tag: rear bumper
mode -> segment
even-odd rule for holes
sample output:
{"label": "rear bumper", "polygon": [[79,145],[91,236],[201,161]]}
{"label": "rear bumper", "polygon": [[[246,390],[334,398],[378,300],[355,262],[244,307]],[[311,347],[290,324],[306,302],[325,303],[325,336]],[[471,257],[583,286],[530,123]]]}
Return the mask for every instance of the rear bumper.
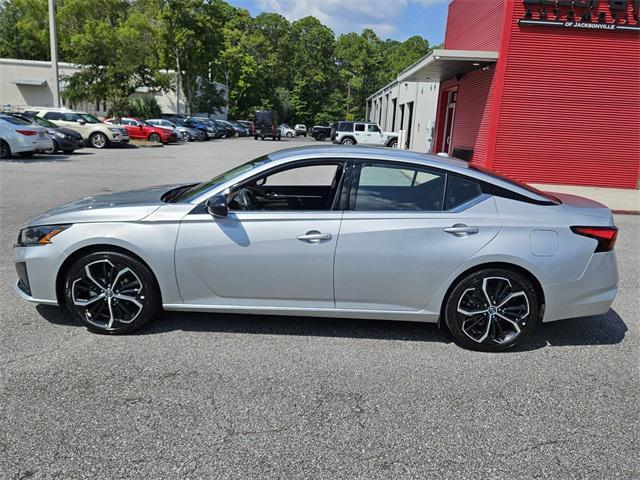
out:
{"label": "rear bumper", "polygon": [[547,322],[569,318],[584,317],[604,314],[608,311],[617,294],[618,286],[618,273],[616,259],[614,251],[594,254],[580,279],[567,283],[543,286],[545,297],[546,309],[543,321]]}

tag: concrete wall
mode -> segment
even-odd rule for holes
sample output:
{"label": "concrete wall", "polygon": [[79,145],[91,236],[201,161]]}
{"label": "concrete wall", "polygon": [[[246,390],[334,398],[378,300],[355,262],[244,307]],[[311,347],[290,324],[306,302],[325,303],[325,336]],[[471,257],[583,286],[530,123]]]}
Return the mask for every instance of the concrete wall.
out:
{"label": "concrete wall", "polygon": [[[49,107],[53,106],[53,76],[50,62],[0,58],[0,110],[21,110],[28,106],[38,106]],[[163,113],[178,113],[178,99],[175,91],[159,92],[151,92],[146,89],[142,88],[132,97],[151,95],[155,97]],[[83,102],[71,105],[61,96],[61,106],[85,111],[100,116],[107,116],[109,106],[103,103]],[[71,75],[79,70],[77,66],[67,63],[59,63],[59,73],[60,77]],[[185,113],[185,96],[180,95],[180,113]],[[227,119],[227,108],[226,107],[214,117]],[[20,84],[21,81],[29,81],[44,82],[44,85],[36,85]],[[227,95],[227,87],[221,84],[217,84],[218,89],[222,89]],[[60,81],[60,89],[64,91],[64,81]]]}
{"label": "concrete wall", "polygon": [[[397,132],[401,129],[410,129],[409,149],[420,152],[430,152],[433,138],[439,87],[437,82],[396,82],[389,84],[368,98],[367,120],[371,122],[378,122],[384,131],[392,131]],[[409,125],[409,106],[412,102],[413,110],[411,125]],[[395,123],[394,120],[394,104],[395,106]]]}

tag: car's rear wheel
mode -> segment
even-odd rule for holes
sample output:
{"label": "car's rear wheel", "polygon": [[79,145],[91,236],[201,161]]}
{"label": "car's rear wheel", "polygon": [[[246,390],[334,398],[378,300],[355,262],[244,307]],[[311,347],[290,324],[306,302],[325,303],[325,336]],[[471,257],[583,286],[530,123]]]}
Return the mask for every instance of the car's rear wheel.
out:
{"label": "car's rear wheel", "polygon": [[458,282],[449,295],[445,309],[445,322],[449,330],[458,343],[468,348],[481,351],[500,351],[508,349],[521,342],[532,332],[539,320],[539,303],[534,286],[528,278],[514,271],[501,268],[488,268],[467,275]]}
{"label": "car's rear wheel", "polygon": [[321,133],[317,135],[316,138],[317,141],[321,141],[321,142],[325,140],[326,139],[326,135],[322,133]]}
{"label": "car's rear wheel", "polygon": [[56,141],[54,140],[52,140],[52,147],[48,149],[47,149],[43,152],[50,154],[55,154],[59,149],[59,147]]}
{"label": "car's rear wheel", "polygon": [[149,141],[152,142],[157,143],[161,143],[162,140],[159,134],[155,133],[151,133],[148,138]]}
{"label": "car's rear wheel", "polygon": [[147,266],[131,256],[117,252],[104,251],[91,253],[78,259],[71,267],[66,275],[64,287],[66,306],[76,319],[90,330],[97,333],[118,334],[128,333],[136,330],[153,318],[160,306],[160,297],[155,278]]}
{"label": "car's rear wheel", "polygon": [[393,140],[389,142],[387,146],[391,148],[397,148],[398,142],[397,140]]}
{"label": "car's rear wheel", "polygon": [[89,140],[92,147],[99,149],[105,148],[107,147],[109,143],[107,137],[102,133],[97,132],[90,135]]}
{"label": "car's rear wheel", "polygon": [[4,140],[0,140],[0,159],[7,159],[11,158],[12,154],[9,144],[5,141]]}

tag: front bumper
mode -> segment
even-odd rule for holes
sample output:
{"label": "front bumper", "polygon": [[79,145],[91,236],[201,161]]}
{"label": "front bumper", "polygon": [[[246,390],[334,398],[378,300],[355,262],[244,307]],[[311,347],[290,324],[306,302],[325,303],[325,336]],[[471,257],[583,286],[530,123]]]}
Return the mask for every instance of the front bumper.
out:
{"label": "front bumper", "polygon": [[14,289],[22,299],[33,302],[51,305],[57,305],[56,282],[56,277],[63,260],[62,252],[53,243],[49,245],[22,247],[16,246],[14,250],[16,269],[19,277]]}

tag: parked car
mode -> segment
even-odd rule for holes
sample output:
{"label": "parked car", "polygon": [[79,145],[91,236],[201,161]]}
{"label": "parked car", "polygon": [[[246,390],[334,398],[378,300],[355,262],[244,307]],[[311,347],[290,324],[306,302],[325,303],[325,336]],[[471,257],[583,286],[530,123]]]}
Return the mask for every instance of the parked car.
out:
{"label": "parked car", "polygon": [[230,122],[223,120],[218,119],[217,118],[216,123],[224,129],[226,133],[226,137],[228,138],[236,136],[238,136],[239,132],[238,131]]}
{"label": "parked car", "polygon": [[254,121],[254,138],[256,141],[260,137],[263,141],[265,137],[270,137],[274,140],[281,140],[281,135],[279,131],[277,119],[277,113],[273,110],[266,110],[262,111],[256,111]]}
{"label": "parked car", "polygon": [[165,144],[178,141],[178,137],[175,131],[165,128],[158,127],[148,123],[138,118],[128,117],[123,117],[119,118],[114,118],[106,120],[107,123],[114,125],[122,125],[127,131],[130,138],[141,140],[147,140],[152,142]]}
{"label": "parked car", "polygon": [[344,145],[354,145],[358,144],[367,145],[391,147],[397,147],[398,139],[398,134],[393,132],[382,132],[378,124],[374,123],[360,122],[340,121],[332,131],[332,142]]}
{"label": "parked car", "polygon": [[28,158],[39,152],[43,152],[52,149],[52,139],[46,134],[46,130],[42,127],[35,125],[29,121],[9,115],[4,114],[0,114],[0,159],[9,159],[13,154],[17,154],[23,157]]}
{"label": "parked car", "polygon": [[279,131],[280,135],[288,138],[292,138],[296,136],[297,135],[296,130],[292,128],[286,124],[281,124],[279,127]]}
{"label": "parked car", "polygon": [[323,141],[328,138],[332,138],[331,137],[332,126],[313,126],[311,132],[311,136],[317,141]]}
{"label": "parked car", "polygon": [[45,128],[46,133],[52,141],[52,145],[51,149],[47,150],[47,153],[55,153],[60,150],[67,154],[72,154],[75,150],[84,148],[84,141],[81,134],[73,130],[58,126],[52,122],[37,116],[31,116],[20,113],[11,113],[8,115],[24,120],[41,127]]}
{"label": "parked car", "polygon": [[32,107],[24,111],[27,115],[40,117],[50,121],[59,126],[71,129],[81,134],[83,138],[88,140],[87,145],[100,149],[115,145],[127,144],[129,141],[129,136],[126,129],[112,125],[108,125],[100,120],[96,117],[85,112],[72,110],[64,108],[54,108]]}
{"label": "parked car", "polygon": [[189,117],[190,120],[198,122],[206,127],[208,138],[223,138],[225,135],[225,129],[218,124],[216,120],[206,117]]}
{"label": "parked car", "polygon": [[385,148],[307,147],[270,153],[199,184],[186,184],[89,197],[51,210],[28,222],[20,231],[15,252],[18,295],[32,302],[66,306],[72,316],[92,331],[114,334],[134,332],[163,310],[364,318],[441,323],[462,346],[482,351],[503,351],[525,340],[539,323],[606,313],[617,294],[618,278],[614,248],[617,232],[610,209],[593,201],[571,195],[545,193],[461,161]]}
{"label": "parked car", "polygon": [[162,113],[161,116],[162,119],[166,119],[171,121],[175,123],[178,120],[182,120],[186,118],[186,115],[182,114],[166,113]]}
{"label": "parked car", "polygon": [[242,124],[237,121],[227,121],[227,123],[231,124],[236,131],[236,134],[241,137],[245,137],[249,135],[250,133],[248,129]]}
{"label": "parked car", "polygon": [[253,135],[254,133],[254,126],[253,122],[246,120],[238,120],[237,122],[241,124],[247,128],[249,132],[249,135]]}
{"label": "parked car", "polygon": [[146,122],[154,126],[162,128],[169,129],[177,133],[183,141],[194,141],[203,139],[203,134],[196,129],[179,125],[177,125],[171,121],[166,119],[147,119]]}
{"label": "parked car", "polygon": [[296,132],[297,135],[303,135],[305,138],[307,135],[307,129],[305,125],[301,124],[296,124],[294,128]]}
{"label": "parked car", "polygon": [[215,132],[206,124],[191,119],[177,118],[175,120],[176,125],[197,130],[200,134],[201,140],[208,140],[215,137]]}

